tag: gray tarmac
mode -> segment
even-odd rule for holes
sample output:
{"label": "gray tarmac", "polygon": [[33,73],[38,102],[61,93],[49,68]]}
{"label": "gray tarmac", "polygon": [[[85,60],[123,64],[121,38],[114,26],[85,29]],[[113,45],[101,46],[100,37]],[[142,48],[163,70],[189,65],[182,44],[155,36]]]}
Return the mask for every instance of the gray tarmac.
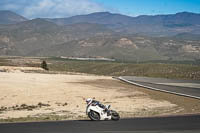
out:
{"label": "gray tarmac", "polygon": [[200,81],[198,80],[179,80],[173,79],[155,78],[140,77],[128,76],[123,76],[119,78],[121,79],[119,80],[127,81],[131,83],[145,88],[161,91],[170,93],[178,95],[186,96],[195,98],[200,99]]}
{"label": "gray tarmac", "polygon": [[90,121],[86,120],[76,121],[67,121],[47,122],[42,122],[20,123],[0,124],[0,132],[3,133],[200,133],[200,115],[189,115],[187,116],[178,116],[147,118],[122,119],[118,121]]}

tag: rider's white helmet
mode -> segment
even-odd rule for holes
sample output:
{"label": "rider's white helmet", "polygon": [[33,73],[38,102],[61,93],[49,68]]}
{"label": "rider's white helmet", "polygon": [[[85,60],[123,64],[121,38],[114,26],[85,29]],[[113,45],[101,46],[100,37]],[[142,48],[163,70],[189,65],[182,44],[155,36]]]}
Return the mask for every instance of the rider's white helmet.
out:
{"label": "rider's white helmet", "polygon": [[87,100],[86,98],[86,102],[88,105],[92,103],[92,98],[88,98]]}

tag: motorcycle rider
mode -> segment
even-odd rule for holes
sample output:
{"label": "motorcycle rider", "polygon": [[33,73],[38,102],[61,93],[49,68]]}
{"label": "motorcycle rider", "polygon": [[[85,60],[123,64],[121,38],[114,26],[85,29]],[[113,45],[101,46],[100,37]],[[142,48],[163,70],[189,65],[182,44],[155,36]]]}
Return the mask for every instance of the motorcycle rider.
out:
{"label": "motorcycle rider", "polygon": [[89,99],[86,99],[87,106],[88,108],[91,104],[91,106],[96,106],[97,104],[100,108],[104,109],[105,112],[108,110],[106,106],[102,104],[98,101],[95,100],[91,98],[87,98]]}
{"label": "motorcycle rider", "polygon": [[101,102],[95,100],[91,98],[90,98],[86,99],[87,106],[86,109],[86,114],[90,119],[95,121],[100,120],[119,120],[120,118],[119,114],[115,111],[114,110],[110,110],[110,105],[106,106],[108,105],[104,105],[100,103]]}

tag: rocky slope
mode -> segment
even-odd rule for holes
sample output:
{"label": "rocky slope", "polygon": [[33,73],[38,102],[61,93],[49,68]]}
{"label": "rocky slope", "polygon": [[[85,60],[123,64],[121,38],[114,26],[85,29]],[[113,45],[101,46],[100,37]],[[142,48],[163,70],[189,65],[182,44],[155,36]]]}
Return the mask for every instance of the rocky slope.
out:
{"label": "rocky slope", "polygon": [[28,20],[26,18],[15,13],[11,11],[4,10],[0,10],[0,24],[13,24],[22,22]]}

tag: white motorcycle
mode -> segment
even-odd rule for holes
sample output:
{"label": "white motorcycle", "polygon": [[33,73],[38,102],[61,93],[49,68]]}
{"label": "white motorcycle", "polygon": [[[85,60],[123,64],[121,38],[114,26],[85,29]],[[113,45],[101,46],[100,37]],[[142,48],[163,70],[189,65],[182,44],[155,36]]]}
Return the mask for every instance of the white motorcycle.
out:
{"label": "white motorcycle", "polygon": [[115,111],[114,110],[110,110],[110,105],[106,106],[105,107],[105,108],[98,107],[100,106],[98,104],[94,105],[92,104],[88,106],[87,105],[86,112],[86,113],[90,119],[94,121],[105,120],[114,120],[116,121],[120,119],[120,118],[119,114]]}

